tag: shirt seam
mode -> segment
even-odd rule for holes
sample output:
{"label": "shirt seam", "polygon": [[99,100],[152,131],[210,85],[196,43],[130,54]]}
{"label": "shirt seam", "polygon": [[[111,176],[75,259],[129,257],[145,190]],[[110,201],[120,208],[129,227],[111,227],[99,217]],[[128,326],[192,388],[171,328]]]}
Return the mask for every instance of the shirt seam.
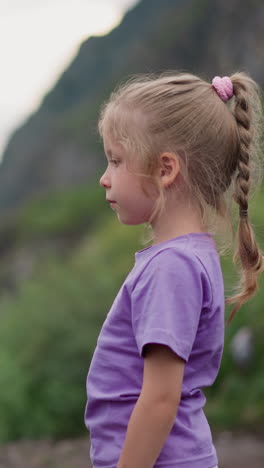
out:
{"label": "shirt seam", "polygon": [[163,252],[167,250],[173,250],[181,252],[186,250],[188,241],[188,239],[187,238],[182,249],[178,249],[177,247],[173,247],[167,246],[163,248],[157,252],[149,259],[148,260],[140,273],[136,279],[131,289],[131,294],[133,293],[135,289],[137,284],[141,278],[149,264],[150,264],[152,260],[158,256]]}
{"label": "shirt seam", "polygon": [[212,283],[210,276],[204,264],[200,258],[199,258],[196,253],[195,255],[199,262],[202,266],[204,270],[207,277],[208,281],[210,285],[211,297],[211,299],[209,307],[210,308],[212,307],[214,300],[214,294],[213,290]]}
{"label": "shirt seam", "polygon": [[[211,300],[210,303],[209,308],[211,308],[214,301],[214,296],[212,284],[210,276],[203,262],[196,252],[193,250],[195,257],[202,267],[206,275],[208,281],[210,285],[211,296]],[[188,247],[190,248],[187,250],[191,251],[192,250],[189,245]],[[188,244],[190,244],[190,238],[187,240],[189,241]]]}

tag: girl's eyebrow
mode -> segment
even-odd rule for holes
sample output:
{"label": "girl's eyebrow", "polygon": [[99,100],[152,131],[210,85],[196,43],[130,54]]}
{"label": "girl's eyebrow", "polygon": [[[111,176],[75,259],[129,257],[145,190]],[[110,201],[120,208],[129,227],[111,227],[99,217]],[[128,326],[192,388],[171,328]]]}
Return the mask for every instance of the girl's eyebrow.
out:
{"label": "girl's eyebrow", "polygon": [[112,157],[112,151],[109,149],[105,148],[105,152],[106,156]]}

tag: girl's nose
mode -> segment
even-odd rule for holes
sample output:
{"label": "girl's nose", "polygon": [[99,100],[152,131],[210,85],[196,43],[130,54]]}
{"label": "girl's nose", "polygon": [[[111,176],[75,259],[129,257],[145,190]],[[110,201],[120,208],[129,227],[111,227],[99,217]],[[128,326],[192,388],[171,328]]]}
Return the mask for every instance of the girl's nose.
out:
{"label": "girl's nose", "polygon": [[106,170],[103,175],[101,177],[99,182],[101,186],[105,188],[109,188],[110,186],[110,180],[106,173]]}

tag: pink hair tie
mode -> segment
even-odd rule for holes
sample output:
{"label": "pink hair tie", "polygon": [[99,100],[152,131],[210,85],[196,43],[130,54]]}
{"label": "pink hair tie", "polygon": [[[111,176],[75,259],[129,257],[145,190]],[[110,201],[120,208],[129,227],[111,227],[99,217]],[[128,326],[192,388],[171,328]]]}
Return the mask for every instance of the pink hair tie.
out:
{"label": "pink hair tie", "polygon": [[233,95],[233,86],[232,82],[230,78],[226,76],[223,77],[215,76],[212,81],[212,85],[213,87],[216,91],[219,97],[225,102],[229,100]]}

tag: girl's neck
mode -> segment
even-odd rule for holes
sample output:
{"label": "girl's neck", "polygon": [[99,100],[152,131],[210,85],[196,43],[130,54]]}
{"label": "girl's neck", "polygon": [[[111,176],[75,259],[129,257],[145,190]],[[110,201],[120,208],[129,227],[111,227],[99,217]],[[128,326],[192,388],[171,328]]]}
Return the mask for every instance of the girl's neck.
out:
{"label": "girl's neck", "polygon": [[207,227],[203,225],[200,213],[196,206],[187,201],[183,203],[179,200],[170,202],[167,200],[163,211],[157,219],[153,220],[152,227],[154,235],[154,239],[153,243],[154,245],[167,240],[191,233],[207,232]]}

